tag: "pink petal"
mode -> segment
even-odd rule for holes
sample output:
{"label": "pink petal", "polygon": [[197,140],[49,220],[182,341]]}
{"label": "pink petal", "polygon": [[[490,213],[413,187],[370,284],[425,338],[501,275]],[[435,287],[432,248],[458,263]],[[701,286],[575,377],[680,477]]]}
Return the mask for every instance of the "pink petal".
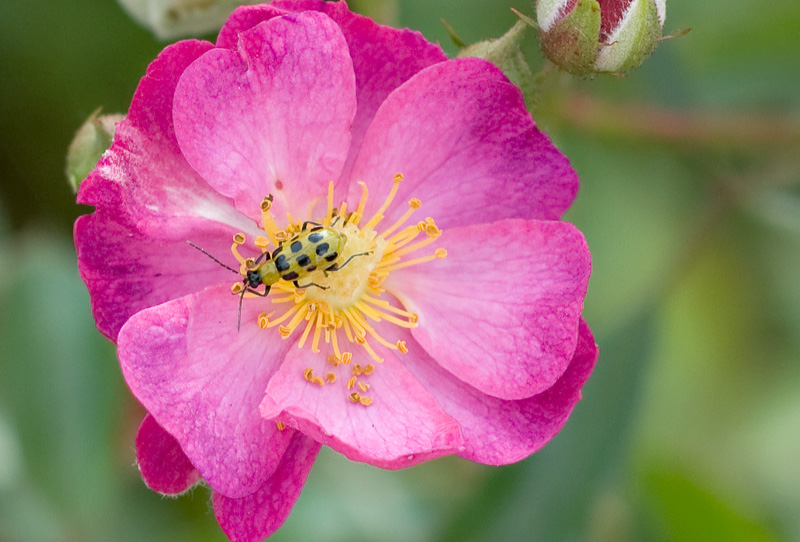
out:
{"label": "pink petal", "polygon": [[[186,243],[190,240],[233,267],[238,266],[230,253],[231,239],[236,229],[207,221],[173,218],[170,228],[165,228],[161,238],[141,233],[125,213],[113,207],[99,207],[93,214],[81,217],[76,221],[74,233],[78,257],[79,271],[90,293],[93,312],[97,326],[104,335],[115,341],[122,325],[136,312],[199,290],[213,284],[231,284],[241,279]],[[139,225],[152,225],[149,221]]]}
{"label": "pink petal", "polygon": [[237,231],[253,232],[255,225],[236,212],[231,201],[224,198],[203,181],[181,156],[172,126],[172,98],[178,78],[186,66],[210,48],[210,44],[187,40],[166,48],[149,67],[136,92],[128,115],[118,126],[114,142],[91,175],[82,185],[78,197],[78,202],[98,206],[94,214],[78,218],[74,232],[80,272],[90,291],[94,315],[99,329],[114,341],[121,326],[133,314],[140,310],[200,289],[230,274],[187,245],[186,241],[191,240],[223,258],[229,253],[231,235]]}
{"label": "pink petal", "polygon": [[578,325],[591,268],[589,252],[582,234],[571,224],[554,221],[503,220],[492,224],[461,227],[444,231],[437,245],[448,250],[447,258],[392,272],[385,284],[386,290],[397,296],[409,310],[418,313],[418,327],[412,330],[413,336],[439,364],[460,379],[487,394],[504,399],[512,400],[530,397],[550,387],[563,373],[573,356],[578,335]]}
{"label": "pink petal", "polygon": [[338,24],[348,44],[355,72],[356,81],[357,111],[351,128],[352,136],[350,153],[342,177],[348,180],[350,165],[355,158],[367,128],[379,107],[389,93],[422,69],[430,65],[447,60],[446,56],[439,45],[428,42],[419,32],[380,25],[368,18],[350,11],[345,2],[326,2],[319,0],[278,0],[266,5],[243,6],[235,10],[219,34],[216,46],[234,49],[239,34],[263,21],[287,12],[312,10],[324,13]]}
{"label": "pink petal", "polygon": [[244,223],[242,217],[235,212],[231,202],[215,191],[199,177],[183,157],[176,141],[172,120],[172,99],[178,79],[185,68],[210,48],[212,44],[195,41],[182,41],[166,48],[148,68],[137,89],[127,117],[118,124],[114,142],[86,181],[80,187],[78,203],[103,207],[107,206],[129,215],[132,224],[150,223],[142,233],[159,236],[170,230],[171,217],[197,218],[229,224]]}
{"label": "pink petal", "polygon": [[[537,130],[524,104],[521,92],[505,78],[501,71],[485,60],[473,58],[461,58],[433,65],[420,72],[392,93],[381,106],[367,132],[353,168],[351,179],[365,181],[372,192],[364,215],[370,217],[383,202],[391,187],[391,178],[398,172],[405,174],[396,198],[400,203],[387,213],[387,224],[406,210],[405,202],[414,197],[421,199],[425,215],[433,217],[441,228],[494,221],[509,217],[556,219],[569,207],[577,191],[578,181],[566,158],[556,150],[545,135]],[[351,183],[350,200],[357,201],[362,188]]]}
{"label": "pink petal", "polygon": [[[392,469],[405,467],[457,451],[461,446],[460,428],[456,422],[444,412],[430,393],[391,355],[383,364],[376,364],[373,375],[358,378],[371,386],[368,390],[348,389],[346,384],[356,364],[364,366],[373,361],[363,352],[355,351],[350,365],[330,366],[323,354],[309,354],[308,349],[292,349],[278,372],[268,385],[266,395],[260,407],[263,418],[280,420],[353,460],[366,462],[379,467]],[[322,377],[332,371],[338,379],[321,387],[304,380],[304,371],[311,367],[313,374]],[[368,406],[352,402],[348,396],[354,391],[373,398],[374,402]]]}
{"label": "pink petal", "polygon": [[144,482],[151,489],[167,495],[175,495],[185,492],[198,482],[201,477],[200,473],[192,464],[181,448],[178,442],[158,424],[152,416],[148,414],[142,421],[135,440],[137,462]]}
{"label": "pink petal", "polygon": [[234,542],[257,542],[269,536],[283,524],[299,496],[303,486],[311,469],[321,445],[299,433],[295,433],[275,472],[254,493],[240,499],[233,499],[214,491],[212,498],[216,517],[225,534]]}
{"label": "pink petal", "polygon": [[594,368],[597,358],[597,348],[591,333],[585,322],[581,321],[578,343],[573,357],[567,369],[554,385],[540,394],[520,401],[506,401],[484,394],[437,366],[433,360],[422,356],[408,357],[407,367],[435,396],[444,409],[461,423],[466,448],[459,455],[470,460],[495,465],[512,463],[523,459],[541,448],[558,433],[581,397],[581,389]]}
{"label": "pink petal", "polygon": [[[227,285],[208,289],[137,313],[125,324],[119,334],[118,353],[123,373],[132,392],[165,430],[175,437],[188,457],[214,489],[232,498],[242,497],[255,491],[274,472],[293,431],[279,431],[274,423],[260,418],[258,407],[269,379],[277,368],[290,344],[281,340],[277,333],[264,332],[254,325],[243,325],[239,333],[236,329],[238,304]],[[242,321],[253,323],[263,306],[263,300],[246,298],[242,313]]]}
{"label": "pink petal", "polygon": [[307,12],[272,19],[240,34],[237,51],[217,48],[204,55],[185,70],[176,90],[173,113],[178,141],[187,160],[218,191],[235,199],[238,209],[255,220],[260,220],[260,203],[267,194],[275,195],[275,212],[278,217],[288,210],[298,217],[308,216],[310,202],[326,193],[328,182],[339,177],[350,143],[349,128],[355,112],[355,84],[352,64],[345,41],[338,27],[327,17],[319,13]]}

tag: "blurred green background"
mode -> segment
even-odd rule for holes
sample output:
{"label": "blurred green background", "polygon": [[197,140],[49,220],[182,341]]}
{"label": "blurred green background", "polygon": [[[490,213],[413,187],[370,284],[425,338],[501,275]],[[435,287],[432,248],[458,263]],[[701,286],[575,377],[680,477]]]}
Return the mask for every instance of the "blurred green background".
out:
{"label": "blurred green background", "polygon": [[[400,472],[384,472],[323,450],[294,512],[273,540],[348,541],[769,541],[800,540],[800,131],[800,4],[794,0],[669,0],[666,32],[692,27],[689,35],[663,43],[645,65],[624,78],[606,77],[585,81],[550,73],[544,76],[535,118],[573,162],[582,180],[581,192],[567,218],[582,228],[593,252],[594,269],[585,311],[601,350],[599,364],[566,428],[545,449],[517,465],[493,469],[450,457]],[[0,4],[0,530],[0,541],[225,541],[210,509],[208,489],[200,487],[177,501],[146,490],[134,465],[133,439],[142,411],[124,387],[112,346],[95,330],[85,289],[77,274],[70,225],[81,212],[64,178],[64,154],[77,127],[100,105],[107,112],[124,112],[146,66],[164,45],[131,20],[113,0],[3,0]],[[361,1],[352,6],[392,24],[414,28],[456,53],[439,19],[445,18],[468,43],[500,35],[516,21],[509,7],[531,14],[531,3],[471,0]],[[524,51],[536,71],[543,66],[533,38]]]}

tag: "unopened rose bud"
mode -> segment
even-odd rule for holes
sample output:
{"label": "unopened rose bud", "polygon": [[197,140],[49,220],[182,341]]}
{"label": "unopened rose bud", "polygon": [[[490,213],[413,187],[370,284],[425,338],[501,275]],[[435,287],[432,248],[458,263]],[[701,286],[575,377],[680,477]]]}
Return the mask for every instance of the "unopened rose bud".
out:
{"label": "unopened rose bud", "polygon": [[547,58],[564,70],[580,76],[591,76],[597,73],[623,73],[638,66],[650,55],[661,38],[665,15],[666,0],[536,0],[536,13],[542,49]]}
{"label": "unopened rose bud", "polygon": [[70,185],[75,193],[80,184],[95,166],[102,155],[110,146],[114,136],[116,122],[122,120],[123,114],[100,115],[100,109],[96,109],[78,130],[67,151],[65,172]]}

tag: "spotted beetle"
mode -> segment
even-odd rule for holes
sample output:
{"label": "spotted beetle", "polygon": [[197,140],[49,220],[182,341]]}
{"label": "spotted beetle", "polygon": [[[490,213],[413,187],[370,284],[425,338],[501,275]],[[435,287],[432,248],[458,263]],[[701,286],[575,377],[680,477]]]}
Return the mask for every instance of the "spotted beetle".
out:
{"label": "spotted beetle", "polygon": [[[299,279],[306,277],[318,269],[326,273],[340,270],[356,257],[370,254],[372,252],[363,252],[351,255],[341,264],[335,263],[343,252],[347,239],[346,235],[330,227],[306,220],[302,226],[301,231],[287,241],[282,241],[272,253],[265,251],[249,266],[243,279],[243,285],[240,296],[237,329],[240,328],[243,297],[248,292],[264,297],[268,295],[272,285],[281,280],[291,282],[296,288],[305,288],[313,286],[323,289],[329,288],[312,282],[303,285],[299,285]],[[237,274],[241,273],[224,263],[191,241],[186,242],[197,249],[220,265]],[[263,292],[256,289],[262,284],[266,287]]]}

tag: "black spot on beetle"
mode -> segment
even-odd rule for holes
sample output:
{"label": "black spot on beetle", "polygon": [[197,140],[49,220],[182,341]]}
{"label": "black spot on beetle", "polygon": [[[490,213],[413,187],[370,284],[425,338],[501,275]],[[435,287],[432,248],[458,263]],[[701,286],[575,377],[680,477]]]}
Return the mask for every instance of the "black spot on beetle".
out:
{"label": "black spot on beetle", "polygon": [[302,255],[297,258],[297,262],[301,267],[305,267],[311,264],[311,260],[310,260],[309,256],[304,254],[305,255]]}
{"label": "black spot on beetle", "polygon": [[320,256],[324,255],[329,249],[330,248],[328,243],[322,243],[317,246],[315,250],[316,254]]}
{"label": "black spot on beetle", "polygon": [[308,237],[309,242],[313,243],[317,243],[322,240],[324,236],[320,233],[311,233]]}
{"label": "black spot on beetle", "polygon": [[275,260],[275,264],[277,271],[282,272],[288,270],[290,267],[290,265],[286,258],[286,256],[281,254]]}
{"label": "black spot on beetle", "polygon": [[303,246],[302,242],[298,241],[296,241],[291,243],[290,248],[291,252],[294,253],[300,252],[302,250]]}
{"label": "black spot on beetle", "polygon": [[308,272],[312,272],[312,271],[316,270],[316,266],[309,266],[307,269]]}
{"label": "black spot on beetle", "polygon": [[299,277],[298,273],[294,272],[290,272],[282,276],[282,280],[283,279],[287,281],[292,281],[298,278]]}
{"label": "black spot on beetle", "polygon": [[331,262],[337,259],[338,258],[338,254],[337,252],[333,252],[333,253],[327,256],[326,257],[325,259],[330,262]]}

